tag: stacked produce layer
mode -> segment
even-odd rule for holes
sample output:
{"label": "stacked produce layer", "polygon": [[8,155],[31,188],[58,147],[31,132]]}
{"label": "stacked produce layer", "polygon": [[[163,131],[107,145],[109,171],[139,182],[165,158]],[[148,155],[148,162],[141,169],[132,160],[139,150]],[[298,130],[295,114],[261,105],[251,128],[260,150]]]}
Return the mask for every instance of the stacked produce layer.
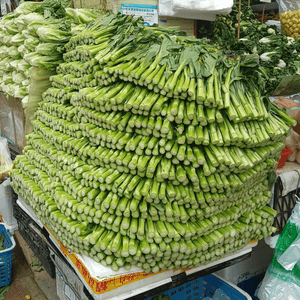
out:
{"label": "stacked produce layer", "polygon": [[[65,9],[60,1],[48,1],[41,2],[24,2],[12,13],[5,15],[0,23],[0,38],[1,42],[0,51],[0,87],[3,92],[9,96],[22,99],[27,96],[29,92],[30,78],[32,73],[33,67],[48,69],[55,69],[58,64],[63,61],[64,46],[69,40],[73,32],[77,32],[85,28],[85,24],[90,22],[100,16],[100,11],[90,11],[83,9],[73,9],[69,8]],[[26,97],[24,103],[28,102]]]}
{"label": "stacked produce layer", "polygon": [[87,29],[69,41],[64,58],[65,62],[59,65],[56,75],[52,77],[53,87],[47,90],[36,114],[33,133],[27,136],[27,144],[22,155],[17,157],[12,175],[14,190],[33,207],[40,218],[63,244],[74,251],[91,257],[96,261],[117,271],[121,266],[128,270],[134,264],[149,273],[167,269],[193,267],[216,260],[247,245],[252,238],[262,238],[274,232],[272,225],[276,212],[267,206],[271,195],[268,189],[268,174],[274,167],[284,145],[282,141],[289,131],[289,124],[294,124],[290,117],[270,104],[267,111],[259,88],[248,74],[250,62],[242,64],[228,59],[217,52],[216,48],[189,37],[173,28],[143,27],[140,19],[109,14],[89,25]]}

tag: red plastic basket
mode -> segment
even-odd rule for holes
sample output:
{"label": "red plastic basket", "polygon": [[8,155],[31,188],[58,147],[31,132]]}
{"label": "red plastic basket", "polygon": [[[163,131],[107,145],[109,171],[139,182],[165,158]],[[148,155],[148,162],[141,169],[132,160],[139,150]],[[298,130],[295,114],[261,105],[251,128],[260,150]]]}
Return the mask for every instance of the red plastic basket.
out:
{"label": "red plastic basket", "polygon": [[277,168],[282,168],[284,167],[289,155],[293,153],[293,151],[292,151],[286,146],[282,151],[280,160],[279,160]]}

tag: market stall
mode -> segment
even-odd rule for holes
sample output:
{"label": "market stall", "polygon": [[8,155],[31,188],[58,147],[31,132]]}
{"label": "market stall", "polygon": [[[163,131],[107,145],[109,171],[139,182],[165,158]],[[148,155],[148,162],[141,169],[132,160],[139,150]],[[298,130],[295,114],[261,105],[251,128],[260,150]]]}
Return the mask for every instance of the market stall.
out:
{"label": "market stall", "polygon": [[[275,199],[270,208],[273,171],[285,146],[283,142],[297,122],[267,99],[272,94],[278,94],[296,78],[298,68],[297,41],[291,42],[274,28],[255,21],[249,6],[235,4],[232,15],[216,16],[229,13],[231,9],[227,3],[220,7],[209,8],[215,13],[207,13],[204,19],[214,20],[215,45],[208,41],[194,39],[174,27],[145,27],[144,25],[162,24],[165,17],[169,25],[175,24],[178,16],[188,16],[188,7],[178,1],[159,10],[153,2],[151,7],[139,7],[134,3],[126,5],[117,3],[121,8],[123,15],[105,14],[110,8],[115,9],[114,1],[99,5],[100,10],[88,11],[81,2],[81,9],[62,8],[44,0],[43,4],[22,4],[13,15],[9,15],[0,23],[4,44],[1,48],[4,55],[11,54],[0,62],[1,89],[10,96],[22,96],[26,119],[26,144],[22,154],[14,160],[15,168],[11,173],[13,190],[18,194],[14,209],[20,232],[29,245],[39,245],[47,271],[53,278],[58,271],[58,294],[65,293],[84,299],[150,299],[161,293],[180,293],[183,287],[206,275],[248,258],[258,241],[277,232],[283,224],[281,212],[283,200],[278,200],[278,179],[275,185]],[[203,8],[194,6],[195,14],[180,25],[194,34],[196,11]],[[140,12],[144,18],[131,18],[132,10]],[[266,53],[281,41],[283,45],[271,53]],[[287,53],[292,56],[288,63],[281,60]],[[283,84],[288,75],[293,78]],[[8,32],[14,37],[5,39]],[[287,67],[283,72],[283,62]]]}

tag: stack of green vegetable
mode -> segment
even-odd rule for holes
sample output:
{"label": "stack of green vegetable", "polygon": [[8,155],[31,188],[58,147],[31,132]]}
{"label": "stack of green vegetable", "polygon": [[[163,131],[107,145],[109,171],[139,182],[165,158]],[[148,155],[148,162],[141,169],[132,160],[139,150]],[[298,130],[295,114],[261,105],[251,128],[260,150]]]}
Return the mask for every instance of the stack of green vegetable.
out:
{"label": "stack of green vegetable", "polygon": [[293,120],[274,106],[266,107],[260,90],[251,77],[247,77],[251,63],[230,60],[217,53],[216,48],[189,38],[174,28],[142,27],[143,21],[126,16],[109,14],[92,23],[80,34],[72,38],[66,46],[68,50],[57,70],[59,74],[52,77],[53,87],[48,89],[33,122],[34,132],[27,136],[27,145],[22,154],[16,158],[12,174],[14,190],[32,206],[41,219],[64,245],[76,252],[87,255],[116,271],[123,266],[128,270],[134,264],[147,272],[206,264],[244,247],[253,238],[262,238],[274,232],[272,225],[276,212],[267,206],[271,195],[268,189],[268,174],[274,167],[284,145],[281,141],[288,133]]}
{"label": "stack of green vegetable", "polygon": [[49,69],[55,69],[58,64],[63,61],[64,46],[72,35],[82,29],[88,23],[95,19],[99,16],[99,12],[93,11],[73,9],[69,8],[65,10],[66,1],[52,1],[49,0],[41,2],[24,2],[12,13],[5,15],[0,23],[0,38],[1,42],[0,51],[0,84],[1,90],[9,96],[23,99],[28,94],[31,74],[33,67]]}

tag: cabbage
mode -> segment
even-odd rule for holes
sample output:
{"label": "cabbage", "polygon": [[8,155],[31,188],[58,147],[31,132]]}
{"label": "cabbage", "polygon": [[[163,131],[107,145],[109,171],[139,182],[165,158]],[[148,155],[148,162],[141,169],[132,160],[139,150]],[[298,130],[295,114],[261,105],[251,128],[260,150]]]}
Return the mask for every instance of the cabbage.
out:
{"label": "cabbage", "polygon": [[67,8],[65,9],[66,11],[66,17],[72,21],[74,21],[74,14],[75,10],[71,8]]}
{"label": "cabbage", "polygon": [[22,103],[23,109],[26,109],[28,105],[29,96],[27,95],[22,99]]}
{"label": "cabbage", "polygon": [[2,41],[5,36],[6,36],[4,32],[0,32],[0,41]]}
{"label": "cabbage", "polygon": [[4,80],[5,84],[13,83],[12,74],[13,73],[6,73],[3,77],[3,82]]}
{"label": "cabbage", "polygon": [[23,56],[26,54],[30,53],[30,51],[23,45],[19,46],[18,49],[19,53]]}
{"label": "cabbage", "polygon": [[12,78],[15,83],[19,85],[21,85],[24,80],[26,80],[26,77],[21,73],[13,72],[12,74]]}
{"label": "cabbage", "polygon": [[49,43],[41,43],[43,44],[39,44],[35,49],[35,52],[41,55],[51,56],[53,55],[62,53],[64,50],[64,46],[60,45],[61,44]]}
{"label": "cabbage", "polygon": [[32,52],[34,53],[27,54],[24,56],[24,60],[28,62],[32,66],[42,68],[51,69],[56,68],[57,64],[60,64],[58,63],[62,62],[62,55],[44,56],[37,54],[39,53]]}
{"label": "cabbage", "polygon": [[30,79],[31,75],[33,71],[33,67],[32,67],[28,68],[28,69],[24,71],[24,73],[26,77],[26,78]]}
{"label": "cabbage", "polygon": [[1,46],[0,49],[0,58],[2,59],[6,57],[7,55],[7,51],[8,47],[6,46]]}
{"label": "cabbage", "polygon": [[43,16],[37,13],[31,13],[27,15],[23,15],[22,18],[25,24],[28,25],[33,22],[36,21],[43,21],[45,20]]}
{"label": "cabbage", "polygon": [[15,10],[14,13],[15,15],[26,14],[30,14],[32,12],[36,11],[37,8],[41,6],[41,3],[37,2],[24,2],[18,6]]}
{"label": "cabbage", "polygon": [[42,26],[44,27],[40,27],[37,31],[37,34],[42,41],[48,43],[53,43],[51,42],[58,43],[64,43],[68,42],[71,36],[71,34],[70,32],[66,32],[58,29],[55,29],[49,26]]}
{"label": "cabbage", "polygon": [[11,46],[11,36],[10,35],[6,35],[4,36],[2,41],[4,42],[2,43],[8,46]]}
{"label": "cabbage", "polygon": [[286,63],[281,59],[280,58],[279,63],[277,66],[281,68],[285,68],[286,67]]}
{"label": "cabbage", "polygon": [[20,63],[21,62],[24,60],[15,60],[10,63],[10,64],[12,68],[18,71],[18,66]]}
{"label": "cabbage", "polygon": [[38,37],[37,32],[37,30],[41,27],[47,27],[47,30],[49,30],[49,27],[55,29],[57,29],[65,31],[69,31],[71,28],[71,24],[69,20],[65,20],[47,19],[43,19],[45,20],[34,21],[29,24],[27,29],[29,33],[30,34],[34,36]]}
{"label": "cabbage", "polygon": [[24,38],[22,34],[19,33],[15,35],[11,38],[11,44],[14,46],[19,46],[23,44],[24,42]]}
{"label": "cabbage", "polygon": [[38,46],[40,42],[40,40],[34,37],[31,38],[27,39],[26,39],[24,43],[24,46],[29,50],[32,52],[34,52],[37,45]]}
{"label": "cabbage", "polygon": [[28,86],[30,83],[30,79],[24,79],[26,80],[22,81],[22,85],[24,86]]}
{"label": "cabbage", "polygon": [[74,20],[74,22],[78,24],[85,23],[89,23],[93,21],[98,17],[99,17],[100,13],[96,11],[93,11],[85,9],[75,9],[73,14]]}
{"label": "cabbage", "polygon": [[17,70],[23,72],[24,72],[31,67],[30,64],[23,60],[20,60],[17,66]]}
{"label": "cabbage", "polygon": [[15,25],[18,27],[19,32],[25,29],[27,28],[25,27],[27,27],[22,18],[22,16],[19,17],[14,20]]}
{"label": "cabbage", "polygon": [[72,26],[71,31],[72,34],[75,35],[76,35],[82,32],[86,27],[86,25],[84,24],[79,24],[81,25]]}
{"label": "cabbage", "polygon": [[19,52],[17,47],[13,46],[11,47],[9,47],[8,50],[7,50],[10,57],[15,60],[18,59],[22,58],[21,57],[20,53]]}
{"label": "cabbage", "polygon": [[21,99],[28,95],[28,93],[26,89],[26,87],[19,87],[15,85],[14,86],[14,98],[17,98]]}
{"label": "cabbage", "polygon": [[34,36],[30,35],[28,29],[22,31],[22,36],[23,34],[24,38],[29,39],[30,38],[34,38]]}
{"label": "cabbage", "polygon": [[1,70],[5,70],[6,64],[11,62],[14,60],[9,57],[7,57],[2,60],[0,60],[0,68]]}
{"label": "cabbage", "polygon": [[265,38],[260,39],[259,42],[262,43],[268,43],[271,41],[269,39],[264,37]]}
{"label": "cabbage", "polygon": [[6,33],[13,34],[17,34],[19,31],[18,27],[15,25],[14,20],[12,20],[8,22],[4,25]]}
{"label": "cabbage", "polygon": [[37,32],[38,29],[42,26],[44,26],[48,24],[46,20],[42,20],[38,21],[34,21],[29,24],[27,28],[28,34],[32,35],[30,36],[38,37]]}
{"label": "cabbage", "polygon": [[267,53],[262,53],[264,54],[260,55],[260,59],[263,61],[269,61],[271,56],[273,56],[271,55],[277,53],[275,52],[265,52]]}

